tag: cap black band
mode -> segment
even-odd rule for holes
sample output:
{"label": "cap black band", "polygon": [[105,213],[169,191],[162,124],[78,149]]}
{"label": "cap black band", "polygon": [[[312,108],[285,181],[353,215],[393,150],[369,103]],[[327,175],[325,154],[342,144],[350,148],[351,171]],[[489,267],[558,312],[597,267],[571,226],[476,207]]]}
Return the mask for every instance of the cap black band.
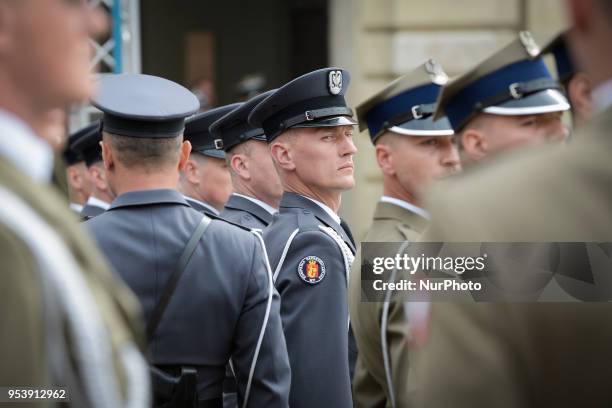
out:
{"label": "cap black band", "polygon": [[476,109],[484,109],[491,106],[495,106],[512,99],[518,99],[536,92],[548,89],[560,89],[559,83],[553,79],[549,78],[543,78],[525,82],[519,82],[511,84],[506,91],[493,96],[477,104]]}
{"label": "cap black band", "polygon": [[67,147],[62,154],[63,159],[67,166],[71,166],[83,161],[83,160],[82,156],[68,148]]}
{"label": "cap black band", "polygon": [[172,138],[180,136],[184,132],[185,126],[184,127],[185,119],[182,117],[174,119],[167,119],[163,121],[140,120],[132,118],[125,118],[109,114],[105,114],[102,124],[103,130],[109,133],[121,136],[140,138]]}
{"label": "cap black band", "polygon": [[269,143],[281,133],[295,125],[307,122],[312,123],[317,120],[335,116],[352,116],[353,112],[347,106],[343,95],[332,96],[326,95],[304,100],[283,109],[264,120],[261,127],[262,127],[267,137]]}
{"label": "cap black band", "polygon": [[413,106],[409,112],[399,115],[383,123],[383,128],[386,129],[405,123],[409,121],[416,120],[431,116],[435,112],[436,104],[427,104],[417,105]]}
{"label": "cap black band", "polygon": [[308,110],[301,114],[287,119],[281,122],[280,125],[285,129],[291,128],[291,127],[301,123],[307,122],[311,122],[320,119],[339,116],[352,116],[353,114],[352,109],[345,107],[335,107],[331,108],[327,108],[312,110]]}

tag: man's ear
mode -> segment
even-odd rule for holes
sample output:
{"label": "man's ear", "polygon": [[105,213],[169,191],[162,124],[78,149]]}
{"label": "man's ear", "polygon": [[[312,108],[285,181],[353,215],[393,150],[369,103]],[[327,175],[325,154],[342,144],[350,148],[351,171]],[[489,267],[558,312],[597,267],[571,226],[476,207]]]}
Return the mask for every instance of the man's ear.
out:
{"label": "man's ear", "polygon": [[233,172],[237,175],[242,179],[249,181],[251,178],[248,159],[245,155],[241,154],[233,154],[230,160],[230,166]]}
{"label": "man's ear", "polygon": [[83,180],[80,173],[74,166],[69,166],[71,167],[68,167],[66,172],[66,176],[68,183],[71,187],[73,190],[77,190],[81,189],[83,181]]}
{"label": "man's ear", "polygon": [[188,141],[183,141],[181,144],[180,150],[178,167],[179,171],[182,171],[185,167],[189,159],[192,147],[190,142]]}
{"label": "man's ear", "polygon": [[89,167],[88,166],[87,172],[88,171],[90,178],[95,186],[97,190],[105,190],[105,183],[103,183],[103,181],[101,171],[101,167],[100,169],[97,165],[93,165]]}
{"label": "man's ear", "polygon": [[567,87],[567,91],[573,108],[581,117],[587,118],[593,116],[592,90],[591,83],[588,77],[584,74],[579,72],[575,74],[570,80]]}
{"label": "man's ear", "polygon": [[471,160],[476,161],[481,159],[485,157],[489,151],[489,147],[488,142],[484,134],[481,130],[474,128],[467,128],[462,132],[461,137],[461,142],[465,153]]}
{"label": "man's ear", "polygon": [[285,170],[295,170],[296,166],[293,160],[293,153],[289,145],[289,143],[281,141],[273,142],[270,148],[271,155],[273,159],[279,167]]}
{"label": "man's ear", "polygon": [[375,154],[378,165],[384,175],[390,176],[394,176],[396,173],[395,169],[393,166],[393,151],[390,145],[383,143],[379,143],[375,145]]}
{"label": "man's ear", "polygon": [[102,154],[104,166],[105,171],[110,171],[114,168],[115,164],[114,162],[115,160],[111,149],[109,145],[103,141],[100,142],[100,143],[102,150]]}

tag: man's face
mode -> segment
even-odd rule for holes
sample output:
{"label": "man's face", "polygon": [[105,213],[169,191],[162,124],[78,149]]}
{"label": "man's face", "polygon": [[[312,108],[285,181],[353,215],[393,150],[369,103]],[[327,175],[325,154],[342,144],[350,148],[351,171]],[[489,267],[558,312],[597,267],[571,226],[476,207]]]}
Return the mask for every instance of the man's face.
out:
{"label": "man's face", "polygon": [[11,79],[24,93],[38,104],[38,109],[47,109],[89,99],[93,90],[89,67],[90,61],[90,52],[89,39],[94,21],[94,13],[89,7],[86,0],[20,0],[2,6],[4,28],[1,30],[4,42],[2,45],[3,63]]}
{"label": "man's face", "polygon": [[357,150],[353,142],[353,126],[339,126],[335,127],[307,128],[299,128],[293,129],[294,135],[292,150],[292,158],[295,165],[295,171],[300,180],[307,185],[329,191],[343,191],[351,189],[354,185],[354,172],[353,157]]}
{"label": "man's face", "polygon": [[249,163],[251,179],[251,185],[254,190],[263,196],[273,201],[279,201],[282,195],[283,189],[279,177],[272,160],[267,143],[263,141],[252,140],[245,142],[250,144],[249,149]]}
{"label": "man's face", "polygon": [[85,197],[89,197],[93,189],[93,182],[90,175],[85,163],[81,161],[71,166],[67,167],[66,172],[68,183],[70,187],[70,191],[75,192],[79,192]]}
{"label": "man's face", "polygon": [[89,173],[92,180],[97,191],[108,195],[113,198],[115,198],[114,194],[111,190],[107,179],[107,175],[102,162],[101,161],[93,164],[89,167]]}
{"label": "man's face", "polygon": [[393,135],[389,143],[381,138],[381,143],[387,145],[389,166],[402,188],[416,199],[421,200],[425,191],[436,181],[456,173],[461,169],[458,151],[457,147],[452,136],[434,137]]}
{"label": "man's face", "polygon": [[199,182],[197,189],[201,199],[219,210],[223,208],[232,192],[232,188],[231,179],[228,166],[224,159],[207,157],[203,158],[198,157],[194,162],[196,163]]}
{"label": "man's face", "polygon": [[479,132],[484,143],[480,152],[474,151],[474,146],[470,143],[468,133],[470,129],[464,131],[462,137],[463,146],[467,154],[473,159],[479,159],[483,156],[522,147],[550,142],[562,142],[568,137],[569,131],[561,120],[562,112],[531,115],[509,116],[482,114],[484,116],[474,119],[480,123],[474,129]]}

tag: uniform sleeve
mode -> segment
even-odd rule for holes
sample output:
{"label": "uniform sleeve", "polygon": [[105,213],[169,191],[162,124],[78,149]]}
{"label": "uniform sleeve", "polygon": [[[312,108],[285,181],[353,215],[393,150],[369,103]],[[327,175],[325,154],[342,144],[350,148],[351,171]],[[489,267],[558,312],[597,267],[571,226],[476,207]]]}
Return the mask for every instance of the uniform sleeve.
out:
{"label": "uniform sleeve", "polygon": [[[273,297],[268,322],[261,346],[252,382],[248,403],[248,407],[287,407],[291,375],[289,365],[285,340],[282,329],[280,314],[280,299],[277,290],[272,285]],[[251,256],[252,262],[245,302],[237,325],[232,358],[236,372],[240,407],[244,398],[252,361],[259,337],[266,312],[270,287],[268,274],[264,260],[264,251],[258,243],[254,242]]]}
{"label": "uniform sleeve", "polygon": [[358,354],[356,362],[355,373],[353,379],[353,395],[355,407],[360,408],[385,408],[386,402],[385,393],[381,392],[380,384],[378,383],[365,366],[360,354]]}
{"label": "uniform sleeve", "polygon": [[[410,402],[414,395],[417,381],[413,381],[413,375],[409,375],[409,370],[414,371],[412,365],[412,356],[409,352],[407,337],[407,322],[405,316],[403,305],[401,302],[394,302],[390,304],[387,331],[387,339],[389,347],[389,354],[391,374],[395,394],[396,406],[401,407],[406,406],[410,406]],[[388,394],[388,389],[384,391]]]}
{"label": "uniform sleeve", "polygon": [[[348,318],[347,285],[345,267],[341,252],[336,243],[321,231],[307,231],[296,234],[276,282],[282,301],[282,318],[292,372],[292,387],[290,401],[291,407],[352,407],[348,355]],[[307,275],[308,261],[313,261],[317,264],[316,277],[313,283],[308,283],[300,276],[300,272]]]}
{"label": "uniform sleeve", "polygon": [[0,347],[0,360],[2,364],[0,371],[0,386],[44,386],[48,380],[44,351],[44,324],[41,300],[42,294],[40,279],[36,264],[25,244],[6,228],[0,225],[0,258],[2,262],[2,283],[0,287],[0,326],[2,330],[2,347]]}
{"label": "uniform sleeve", "polygon": [[488,407],[493,406],[503,408],[520,407],[529,405],[522,391],[531,388],[528,383],[520,384],[516,381],[530,382],[528,378],[523,378],[518,367],[521,363],[518,353],[512,351],[508,333],[509,319],[502,306],[498,304],[450,303],[434,303],[431,307],[431,316],[428,339],[418,359],[419,402],[417,406],[421,408],[446,408],[451,406],[458,408]]}

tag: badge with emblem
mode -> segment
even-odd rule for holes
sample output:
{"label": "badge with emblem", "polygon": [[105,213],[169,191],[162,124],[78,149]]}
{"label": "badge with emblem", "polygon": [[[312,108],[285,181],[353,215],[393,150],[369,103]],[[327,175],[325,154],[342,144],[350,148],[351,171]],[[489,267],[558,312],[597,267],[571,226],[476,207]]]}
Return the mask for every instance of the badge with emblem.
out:
{"label": "badge with emblem", "polygon": [[439,85],[445,85],[448,81],[448,76],[443,70],[440,64],[438,64],[434,59],[429,59],[425,64],[425,69],[433,83]]}
{"label": "badge with emblem", "polygon": [[342,90],[342,71],[338,70],[334,70],[329,72],[328,79],[328,84],[329,92],[333,95],[339,95]]}
{"label": "badge with emblem", "polygon": [[326,270],[323,261],[319,258],[315,256],[307,256],[300,261],[298,265],[298,274],[301,279],[305,282],[312,285],[316,284],[322,281],[326,274]]}
{"label": "badge with emblem", "polygon": [[521,42],[528,54],[532,57],[536,57],[540,52],[539,46],[536,43],[532,35],[529,31],[519,31],[519,38]]}

